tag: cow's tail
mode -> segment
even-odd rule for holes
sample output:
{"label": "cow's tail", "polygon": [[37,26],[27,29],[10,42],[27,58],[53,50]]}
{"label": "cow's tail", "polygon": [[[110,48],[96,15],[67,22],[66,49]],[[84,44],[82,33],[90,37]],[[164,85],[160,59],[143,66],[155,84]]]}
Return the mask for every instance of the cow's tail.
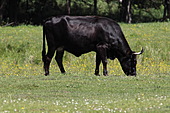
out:
{"label": "cow's tail", "polygon": [[45,62],[46,56],[46,46],[45,48],[46,44],[45,42],[46,32],[45,25],[43,25],[43,44],[42,57],[42,61]]}

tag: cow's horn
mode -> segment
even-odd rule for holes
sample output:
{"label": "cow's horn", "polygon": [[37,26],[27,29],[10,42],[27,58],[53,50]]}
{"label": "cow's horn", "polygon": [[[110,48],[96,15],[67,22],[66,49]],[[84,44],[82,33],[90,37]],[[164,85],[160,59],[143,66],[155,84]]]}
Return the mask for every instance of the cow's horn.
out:
{"label": "cow's horn", "polygon": [[143,47],[142,46],[142,50],[139,52],[132,53],[135,55],[139,55],[143,53],[144,51]]}

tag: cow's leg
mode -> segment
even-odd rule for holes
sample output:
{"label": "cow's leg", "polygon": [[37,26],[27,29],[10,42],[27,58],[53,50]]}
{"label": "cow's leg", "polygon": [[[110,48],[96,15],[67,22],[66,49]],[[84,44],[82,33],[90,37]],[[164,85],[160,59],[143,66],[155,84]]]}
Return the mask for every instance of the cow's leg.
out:
{"label": "cow's leg", "polygon": [[46,77],[48,74],[49,76],[49,69],[52,58],[54,55],[55,51],[55,47],[50,48],[49,46],[48,48],[48,54],[47,52],[46,58],[44,62],[44,68]]}
{"label": "cow's leg", "polygon": [[107,67],[107,47],[104,45],[100,45],[98,46],[97,47],[98,52],[100,55],[100,57],[102,61],[103,67],[103,74],[104,76],[108,76]]}
{"label": "cow's leg", "polygon": [[44,64],[45,76],[49,75],[49,65],[51,61],[51,58],[50,58],[46,56],[44,62]]}
{"label": "cow's leg", "polygon": [[64,51],[63,47],[59,47],[58,49],[57,47],[56,55],[55,59],[60,69],[61,73],[65,73],[65,70],[62,62],[64,53]]}
{"label": "cow's leg", "polygon": [[44,65],[45,74],[46,76],[49,75],[49,70],[50,64],[55,52],[56,48],[56,44],[55,43],[53,34],[49,31],[47,29],[46,34],[47,32],[46,37],[46,38],[48,46],[48,50],[47,54],[45,58]]}
{"label": "cow's leg", "polygon": [[100,76],[99,73],[99,67],[101,62],[101,58],[99,54],[100,53],[96,53],[96,62],[95,75]]}
{"label": "cow's leg", "polygon": [[104,57],[102,59],[103,67],[103,74],[104,76],[108,76],[107,65],[107,58],[106,54],[102,56]]}

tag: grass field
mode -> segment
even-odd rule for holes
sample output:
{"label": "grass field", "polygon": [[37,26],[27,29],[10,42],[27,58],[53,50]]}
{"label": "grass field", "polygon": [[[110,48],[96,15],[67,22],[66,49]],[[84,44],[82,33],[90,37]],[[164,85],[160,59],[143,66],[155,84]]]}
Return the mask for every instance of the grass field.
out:
{"label": "grass field", "polygon": [[137,73],[138,73],[137,77],[129,77],[125,75],[121,69],[119,62],[116,60],[113,61],[109,60],[108,65],[109,76],[105,77],[103,76],[94,76],[95,60],[95,53],[93,52],[83,55],[78,58],[66,52],[64,56],[64,65],[67,72],[65,75],[61,74],[54,59],[51,65],[50,72],[51,72],[50,76],[43,76],[44,72],[42,68],[41,56],[42,46],[42,26],[29,26],[5,27],[0,27],[0,113],[9,112],[35,112],[42,113],[65,112],[95,112],[99,113],[106,112],[141,113],[166,113],[170,112],[170,25],[169,21],[164,23],[152,23],[130,24],[120,24],[132,50],[136,51],[140,51],[143,46],[145,51],[142,55],[138,56]]}

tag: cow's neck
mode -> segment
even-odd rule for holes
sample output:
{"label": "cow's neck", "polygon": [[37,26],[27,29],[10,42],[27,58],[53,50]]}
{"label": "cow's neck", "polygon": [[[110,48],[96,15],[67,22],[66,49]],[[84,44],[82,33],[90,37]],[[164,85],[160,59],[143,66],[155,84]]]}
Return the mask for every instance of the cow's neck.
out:
{"label": "cow's neck", "polygon": [[129,57],[132,53],[132,51],[127,43],[126,44],[122,44],[122,45],[118,47],[120,48],[117,48],[116,52],[116,56],[118,59],[120,61],[125,58]]}
{"label": "cow's neck", "polygon": [[132,51],[126,39],[125,38],[124,34],[121,32],[120,37],[118,39],[118,43],[117,50],[118,48],[117,53],[118,56],[116,57],[119,59],[126,57],[128,57],[131,53],[132,55]]}

